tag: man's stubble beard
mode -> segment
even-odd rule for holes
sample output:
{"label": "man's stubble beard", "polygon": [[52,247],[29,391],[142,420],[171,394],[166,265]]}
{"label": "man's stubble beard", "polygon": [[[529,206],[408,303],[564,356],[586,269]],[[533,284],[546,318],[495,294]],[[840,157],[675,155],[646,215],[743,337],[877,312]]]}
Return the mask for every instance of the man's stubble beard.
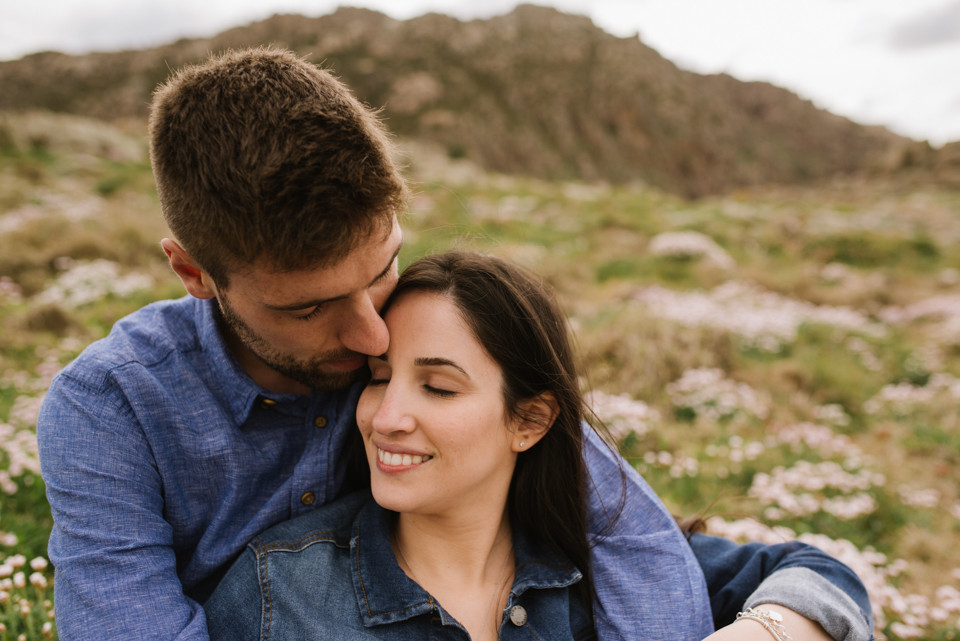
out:
{"label": "man's stubble beard", "polygon": [[329,372],[321,369],[321,363],[356,358],[357,354],[346,349],[322,353],[308,361],[298,359],[291,355],[281,353],[274,348],[261,336],[254,331],[240,318],[221,294],[217,299],[221,317],[228,327],[237,337],[246,349],[267,366],[287,377],[312,389],[323,391],[338,391],[346,388],[363,377],[367,367],[361,367],[355,370],[338,372]]}

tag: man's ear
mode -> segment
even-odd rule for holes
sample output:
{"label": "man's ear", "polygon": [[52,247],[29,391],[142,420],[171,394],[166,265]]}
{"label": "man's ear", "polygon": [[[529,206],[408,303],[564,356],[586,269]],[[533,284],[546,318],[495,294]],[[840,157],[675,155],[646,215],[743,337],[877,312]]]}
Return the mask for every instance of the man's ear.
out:
{"label": "man's ear", "polygon": [[160,243],[169,260],[171,267],[181,280],[188,292],[193,296],[200,299],[210,299],[216,297],[216,289],[211,278],[174,239],[165,238]]}
{"label": "man's ear", "polygon": [[537,396],[519,403],[519,410],[521,419],[514,432],[513,445],[513,450],[517,452],[526,451],[540,440],[549,431],[560,412],[559,404],[552,392],[544,392]]}

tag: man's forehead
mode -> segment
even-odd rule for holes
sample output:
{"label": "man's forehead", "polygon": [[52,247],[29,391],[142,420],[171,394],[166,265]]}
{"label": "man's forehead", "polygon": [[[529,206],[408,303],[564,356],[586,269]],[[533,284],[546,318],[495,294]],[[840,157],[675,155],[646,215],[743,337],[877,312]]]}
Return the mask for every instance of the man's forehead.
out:
{"label": "man's forehead", "polygon": [[369,233],[359,233],[350,243],[350,248],[332,260],[321,260],[312,264],[306,263],[292,267],[284,267],[284,261],[272,258],[269,252],[265,253],[246,265],[234,267],[231,271],[231,278],[238,276],[248,279],[259,279],[265,277],[281,277],[294,274],[317,274],[336,271],[346,264],[358,265],[365,263],[377,263],[382,261],[382,255],[393,255],[397,247],[402,244],[402,232],[395,216],[392,225],[381,224]]}

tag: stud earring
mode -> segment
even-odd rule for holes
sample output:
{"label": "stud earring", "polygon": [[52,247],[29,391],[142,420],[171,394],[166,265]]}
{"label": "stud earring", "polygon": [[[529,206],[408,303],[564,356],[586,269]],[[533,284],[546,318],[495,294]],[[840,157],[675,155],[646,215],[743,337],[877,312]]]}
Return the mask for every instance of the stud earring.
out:
{"label": "stud earring", "polygon": [[523,448],[525,444],[524,442],[520,442],[520,444],[519,444],[521,448]]}

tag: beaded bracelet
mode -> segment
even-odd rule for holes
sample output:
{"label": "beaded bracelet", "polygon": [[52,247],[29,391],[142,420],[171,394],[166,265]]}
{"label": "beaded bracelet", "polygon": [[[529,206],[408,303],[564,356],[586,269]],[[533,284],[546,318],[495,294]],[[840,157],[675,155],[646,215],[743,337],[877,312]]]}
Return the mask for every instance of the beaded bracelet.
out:
{"label": "beaded bracelet", "polygon": [[746,607],[745,611],[738,613],[736,619],[748,619],[756,621],[762,625],[772,634],[777,641],[794,641],[787,635],[786,630],[782,624],[783,618],[780,614],[772,611],[760,610]]}

